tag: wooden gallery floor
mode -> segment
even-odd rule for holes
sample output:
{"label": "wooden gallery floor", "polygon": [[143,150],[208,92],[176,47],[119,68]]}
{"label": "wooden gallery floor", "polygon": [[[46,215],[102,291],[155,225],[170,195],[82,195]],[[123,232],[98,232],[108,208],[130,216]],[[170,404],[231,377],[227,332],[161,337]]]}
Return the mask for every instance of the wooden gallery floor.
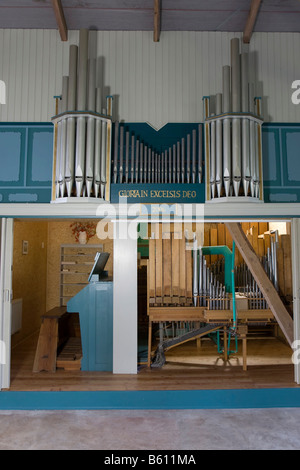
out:
{"label": "wooden gallery floor", "polygon": [[54,373],[45,372],[33,373],[32,369],[38,336],[30,338],[12,350],[11,373],[11,391],[82,391],[169,390],[235,389],[297,387],[294,381],[294,374],[293,365],[291,360],[292,350],[278,339],[250,339],[247,346],[248,356],[248,371],[242,371],[242,349],[240,344],[238,354],[232,355],[226,365],[218,353],[216,345],[210,340],[202,341],[201,349],[197,349],[196,342],[190,342],[172,349],[167,355],[167,362],[162,369],[149,369],[144,366],[140,366],[137,375],[116,375],[105,372],[90,372],[58,370]]}

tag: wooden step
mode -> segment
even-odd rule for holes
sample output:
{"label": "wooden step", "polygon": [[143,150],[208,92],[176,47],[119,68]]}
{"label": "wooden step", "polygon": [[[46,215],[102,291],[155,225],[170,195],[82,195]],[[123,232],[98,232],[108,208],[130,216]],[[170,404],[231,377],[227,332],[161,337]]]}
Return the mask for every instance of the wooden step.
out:
{"label": "wooden step", "polygon": [[70,337],[59,354],[56,363],[56,367],[61,369],[68,370],[81,370],[82,349],[81,344],[81,339],[76,337]]}

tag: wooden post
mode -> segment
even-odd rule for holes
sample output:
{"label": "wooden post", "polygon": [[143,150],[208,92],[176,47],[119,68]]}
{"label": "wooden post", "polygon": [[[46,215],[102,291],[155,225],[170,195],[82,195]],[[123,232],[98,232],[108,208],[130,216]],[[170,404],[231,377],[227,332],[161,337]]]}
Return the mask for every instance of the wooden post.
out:
{"label": "wooden post", "polygon": [[161,18],[161,0],[154,0],[154,32],[153,39],[154,37],[154,42],[159,42],[160,38]]}
{"label": "wooden post", "polygon": [[62,41],[67,41],[68,39],[68,31],[64,14],[62,5],[61,0],[52,0],[52,5],[55,15],[60,35]]}
{"label": "wooden post", "polygon": [[243,360],[243,370],[246,371],[247,371],[247,339],[246,335],[241,335],[242,341]]}
{"label": "wooden post", "polygon": [[293,320],[282,302],[274,286],[268,277],[259,259],[245,235],[239,223],[225,223],[228,229],[239,250],[242,255],[267,302],[270,308],[289,344],[292,345],[294,337],[294,331]]}
{"label": "wooden post", "polygon": [[252,34],[253,30],[257,17],[261,2],[261,0],[252,0],[252,1],[249,13],[245,27],[243,35],[243,42],[246,43],[250,43],[250,41]]}

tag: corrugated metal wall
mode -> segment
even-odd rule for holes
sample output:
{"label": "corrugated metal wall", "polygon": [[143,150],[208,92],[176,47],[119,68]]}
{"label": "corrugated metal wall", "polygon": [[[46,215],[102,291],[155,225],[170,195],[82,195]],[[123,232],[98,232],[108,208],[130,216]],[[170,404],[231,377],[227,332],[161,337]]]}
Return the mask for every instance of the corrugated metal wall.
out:
{"label": "corrugated metal wall", "polygon": [[[115,95],[115,118],[129,122],[147,122],[158,128],[168,122],[197,122],[203,120],[202,107],[202,96],[222,91],[221,66],[229,63],[230,38],[242,34],[205,32],[162,32],[160,43],[154,43],[152,32],[104,32],[93,33],[99,59],[100,78],[104,88],[104,94]],[[47,30],[7,30],[0,30],[0,79],[5,81],[7,88],[7,105],[0,105],[0,120],[7,122],[48,122],[55,111],[53,96],[61,93],[62,76],[68,74],[68,63],[69,45],[78,43],[78,32],[70,31],[68,43],[61,43],[58,32]],[[264,97],[264,119],[269,122],[300,122],[300,105],[294,105],[291,100],[292,90],[291,85],[294,80],[300,80],[300,33],[254,33],[251,43],[252,61],[259,85],[256,93]]]}

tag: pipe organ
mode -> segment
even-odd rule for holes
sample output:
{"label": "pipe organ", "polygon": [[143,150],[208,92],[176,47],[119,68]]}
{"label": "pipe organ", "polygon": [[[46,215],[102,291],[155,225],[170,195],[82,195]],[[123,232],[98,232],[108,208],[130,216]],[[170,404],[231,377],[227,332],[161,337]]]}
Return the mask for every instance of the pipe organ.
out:
{"label": "pipe organ", "polygon": [[102,88],[97,86],[96,57],[89,56],[89,30],[80,30],[79,45],[71,45],[69,52],[69,75],[63,78],[61,99],[59,103],[58,115],[51,119],[56,128],[56,138],[54,150],[55,178],[55,202],[61,202],[65,197],[69,201],[73,199],[80,200],[110,200],[111,160],[112,112],[113,97],[108,96],[104,105],[102,101]]}
{"label": "pipe organ", "polygon": [[231,42],[231,65],[222,66],[222,93],[217,93],[215,97],[207,96],[203,98],[205,125],[205,154],[206,176],[206,201],[223,202],[234,201],[232,202],[243,201],[263,202],[262,151],[261,128],[263,122],[261,114],[261,98],[255,96],[254,84],[249,78],[249,52],[240,52],[239,38],[233,38]]}
{"label": "pipe organ", "polygon": [[202,126],[200,125],[185,136],[178,139],[166,149],[158,148],[131,132],[120,122],[116,122],[114,136],[113,173],[113,183],[138,184],[142,183],[147,184],[169,184],[202,183],[202,165],[203,161],[202,148]]}

